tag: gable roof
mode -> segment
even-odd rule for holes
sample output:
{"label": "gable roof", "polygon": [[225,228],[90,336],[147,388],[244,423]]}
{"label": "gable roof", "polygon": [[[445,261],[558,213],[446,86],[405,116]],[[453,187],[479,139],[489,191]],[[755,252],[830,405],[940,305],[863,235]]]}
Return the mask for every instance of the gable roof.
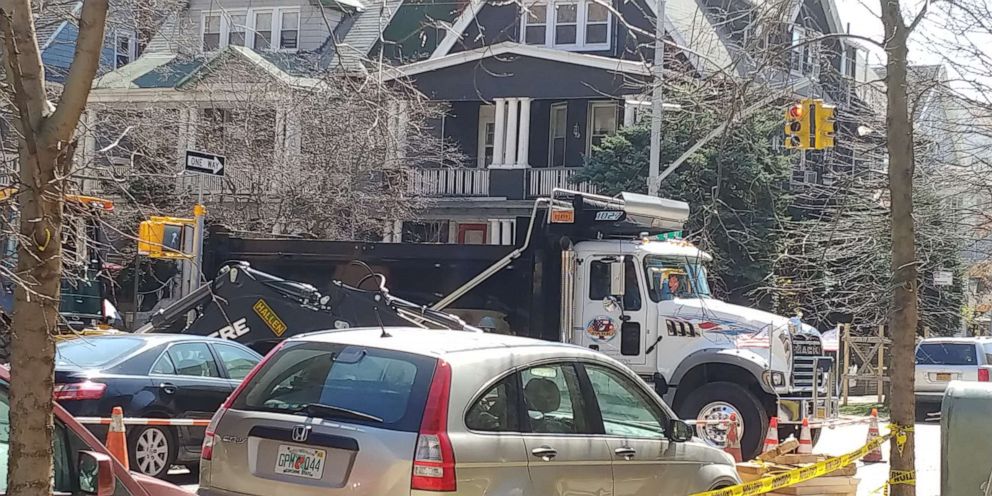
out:
{"label": "gable roof", "polygon": [[511,42],[504,42],[498,44],[482,47],[475,49],[446,55],[438,58],[434,58],[397,67],[387,78],[392,79],[403,76],[410,76],[479,60],[508,54],[561,62],[629,74],[646,76],[650,75],[650,68],[642,62],[560,50]]}
{"label": "gable roof", "polygon": [[[704,72],[715,72],[732,64],[732,58],[724,43],[696,0],[667,0],[665,14],[665,30],[687,53],[694,66]],[[453,47],[462,37],[465,31],[486,4],[488,0],[473,0],[465,8],[453,24],[445,37],[431,56],[432,60],[449,55]],[[656,13],[656,2],[648,0],[652,15]]]}
{"label": "gable roof", "polygon": [[304,76],[307,65],[312,63],[311,59],[290,54],[274,53],[259,53],[244,47],[230,45],[214,53],[189,57],[174,53],[160,53],[148,54],[121,68],[99,77],[94,81],[92,94],[95,100],[99,100],[101,92],[114,92],[122,90],[181,90],[207,77],[218,65],[235,58],[244,62],[288,86],[309,87],[320,84],[320,80]]}
{"label": "gable roof", "polygon": [[405,0],[366,0],[367,5],[366,9],[339,24],[332,35],[331,46],[325,48],[328,55],[324,66],[340,66],[349,71],[363,70],[365,61],[372,49],[379,40],[381,35]]}

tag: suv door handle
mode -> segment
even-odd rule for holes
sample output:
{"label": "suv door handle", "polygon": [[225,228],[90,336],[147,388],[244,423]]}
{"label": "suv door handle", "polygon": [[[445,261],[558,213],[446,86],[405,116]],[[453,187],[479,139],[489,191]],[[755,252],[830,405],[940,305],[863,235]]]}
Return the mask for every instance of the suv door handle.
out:
{"label": "suv door handle", "polygon": [[614,449],[615,456],[622,457],[626,460],[631,460],[636,454],[636,450],[628,446],[625,446]]}
{"label": "suv door handle", "polygon": [[543,447],[536,448],[532,450],[532,455],[540,458],[545,461],[551,461],[557,454],[557,450],[547,446],[541,446]]}
{"label": "suv door handle", "polygon": [[167,382],[162,382],[159,386],[163,393],[171,395],[176,392],[176,387],[174,384]]}

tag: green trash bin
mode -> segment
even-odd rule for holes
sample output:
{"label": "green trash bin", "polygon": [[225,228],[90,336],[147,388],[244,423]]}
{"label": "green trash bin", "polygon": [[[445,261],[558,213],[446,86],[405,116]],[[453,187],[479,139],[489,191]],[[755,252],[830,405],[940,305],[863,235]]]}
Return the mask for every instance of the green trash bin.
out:
{"label": "green trash bin", "polygon": [[942,401],[941,416],[941,496],[977,496],[992,495],[992,383],[953,381],[948,386]]}

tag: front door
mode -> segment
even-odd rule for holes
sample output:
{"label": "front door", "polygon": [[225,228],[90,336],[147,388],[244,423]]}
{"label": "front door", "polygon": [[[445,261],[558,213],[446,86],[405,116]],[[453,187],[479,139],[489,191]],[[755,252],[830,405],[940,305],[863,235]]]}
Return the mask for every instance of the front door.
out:
{"label": "front door", "polygon": [[477,245],[486,244],[488,240],[487,232],[488,234],[489,225],[480,223],[481,224],[458,224],[457,239],[458,244],[470,244]]}
{"label": "front door", "polygon": [[556,363],[536,366],[522,371],[520,375],[527,416],[522,419],[531,486],[527,494],[535,496],[596,495],[605,496],[613,493],[612,455],[598,428],[591,412],[592,398],[584,397],[576,369],[572,363]]}
{"label": "front door", "polygon": [[[644,300],[639,268],[632,256],[624,256],[624,294],[620,297],[611,294],[611,264],[620,261],[619,256],[591,256],[580,265],[576,296],[577,301],[576,308],[581,314],[575,325],[583,327],[576,339],[579,345],[600,351],[630,366],[645,366],[646,332],[646,306]],[[618,305],[608,305],[603,302],[610,297],[616,297]]]}
{"label": "front door", "polygon": [[602,419],[604,433],[613,459],[614,489],[615,494],[635,496],[654,496],[660,494],[689,494],[707,489],[690,486],[700,467],[700,462],[691,460],[693,445],[668,441],[665,430],[669,416],[645,390],[640,382],[617,370],[604,365],[592,364],[582,364],[590,383]]}
{"label": "front door", "polygon": [[[230,380],[223,377],[216,361],[207,344],[203,342],[174,343],[159,359],[154,365],[150,376],[160,403],[168,414],[176,418],[210,419],[235,388]],[[205,427],[179,427],[187,449],[198,452],[202,443]]]}

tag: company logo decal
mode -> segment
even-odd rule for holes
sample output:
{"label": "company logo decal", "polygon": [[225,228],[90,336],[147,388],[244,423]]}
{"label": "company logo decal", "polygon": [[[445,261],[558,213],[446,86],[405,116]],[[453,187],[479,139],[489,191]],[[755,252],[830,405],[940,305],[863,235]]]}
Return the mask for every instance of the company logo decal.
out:
{"label": "company logo decal", "polygon": [[267,304],[264,300],[260,299],[253,305],[253,309],[256,313],[277,337],[281,337],[287,329],[287,326]]}
{"label": "company logo decal", "polygon": [[617,335],[617,326],[612,318],[608,316],[598,316],[588,322],[585,329],[587,334],[594,339],[600,341],[610,341]]}

